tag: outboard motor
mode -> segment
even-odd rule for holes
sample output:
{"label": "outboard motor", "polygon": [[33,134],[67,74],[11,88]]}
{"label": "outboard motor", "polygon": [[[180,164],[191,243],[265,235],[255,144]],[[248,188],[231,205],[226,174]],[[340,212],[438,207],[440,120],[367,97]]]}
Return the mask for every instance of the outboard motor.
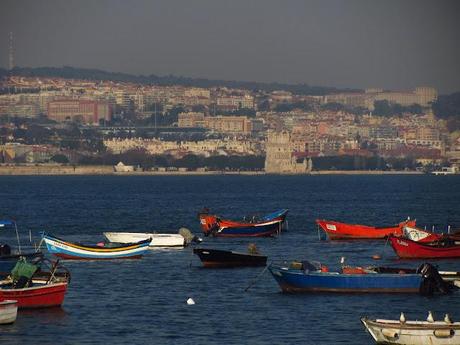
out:
{"label": "outboard motor", "polygon": [[420,294],[427,296],[433,295],[433,293],[438,292],[442,294],[446,294],[450,292],[450,286],[443,280],[438,271],[434,266],[428,263],[424,263],[419,267],[420,268],[416,271],[422,275],[423,279],[420,286]]}

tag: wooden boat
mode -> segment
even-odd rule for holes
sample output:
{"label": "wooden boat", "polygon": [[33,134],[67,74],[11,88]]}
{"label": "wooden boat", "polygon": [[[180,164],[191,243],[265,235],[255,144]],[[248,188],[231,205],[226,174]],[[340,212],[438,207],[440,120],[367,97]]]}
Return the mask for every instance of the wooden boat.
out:
{"label": "wooden boat", "polygon": [[198,248],[194,248],[193,251],[194,254],[198,255],[204,267],[217,268],[217,267],[222,268],[223,267],[227,268],[234,267],[250,267],[265,266],[267,261],[267,257],[259,254],[251,253],[247,253],[232,251],[212,249]]}
{"label": "wooden boat", "polygon": [[261,217],[254,217],[241,221],[237,221],[222,219],[218,216],[209,214],[209,212],[201,212],[199,215],[201,226],[205,236],[212,235],[218,237],[264,237],[271,236],[281,231],[287,215],[288,211],[286,208],[266,215]]}
{"label": "wooden boat", "polygon": [[383,239],[392,234],[402,236],[403,234],[402,230],[403,226],[415,226],[416,220],[407,220],[395,225],[378,227],[355,224],[348,224],[330,220],[325,220],[317,219],[316,222],[326,233],[330,240],[366,239]]}
{"label": "wooden boat", "polygon": [[450,239],[458,243],[455,244],[460,244],[460,234],[440,233],[436,233],[415,227],[406,226],[403,227],[403,236],[408,239],[421,243],[428,243],[437,241],[441,241],[445,239]]}
{"label": "wooden boat", "polygon": [[430,311],[426,321],[406,321],[404,314],[402,312],[399,320],[392,320],[380,319],[372,320],[365,317],[361,318],[361,321],[370,334],[378,344],[393,344],[416,345],[424,345],[428,344],[435,345],[441,345],[460,344],[460,322],[452,322],[448,314],[445,315],[444,320],[440,321],[435,321]]}
{"label": "wooden boat", "polygon": [[2,281],[0,287],[0,300],[5,299],[17,301],[18,308],[39,308],[60,306],[63,303],[68,284],[70,280],[70,274],[64,277],[59,274],[61,267],[58,262],[53,263],[50,268],[47,275],[43,275],[45,272],[44,265],[50,261],[42,261],[37,264],[29,263],[23,258],[17,262],[10,275],[10,279],[6,281]]}
{"label": "wooden boat", "polygon": [[18,288],[11,286],[2,286],[0,289],[0,299],[16,300],[19,308],[38,308],[53,307],[62,305],[67,289],[68,282],[60,282],[58,283],[37,283],[30,287]]}
{"label": "wooden boat", "polygon": [[98,260],[121,259],[132,259],[141,258],[143,254],[145,254],[148,249],[151,240],[149,239],[136,243],[124,244],[111,247],[93,246],[69,242],[58,238],[48,234],[43,234],[43,240],[46,244],[49,253],[64,259],[81,260]]}
{"label": "wooden boat", "polygon": [[430,288],[441,287],[440,292],[443,292],[444,283],[438,281],[436,276],[437,270],[432,266],[427,263],[427,274],[417,273],[411,274],[366,272],[353,270],[342,272],[329,272],[327,268],[318,263],[304,262],[294,263],[289,266],[272,265],[268,266],[271,273],[280,286],[283,292],[293,293],[300,292],[322,292],[345,293],[414,293],[431,294],[436,291]]}
{"label": "wooden boat", "polygon": [[134,243],[145,240],[150,239],[149,247],[182,247],[186,246],[186,242],[184,237],[179,234],[153,233],[146,233],[124,232],[103,232],[103,234],[107,239],[109,241],[115,243]]}
{"label": "wooden boat", "polygon": [[9,324],[14,323],[17,317],[17,314],[18,304],[16,300],[5,300],[1,301],[0,299],[0,324]]}
{"label": "wooden boat", "polygon": [[403,258],[409,258],[413,259],[426,258],[434,259],[439,258],[460,258],[460,245],[456,245],[454,241],[449,238],[427,243],[422,243],[399,237],[390,236],[390,243],[398,257]]}

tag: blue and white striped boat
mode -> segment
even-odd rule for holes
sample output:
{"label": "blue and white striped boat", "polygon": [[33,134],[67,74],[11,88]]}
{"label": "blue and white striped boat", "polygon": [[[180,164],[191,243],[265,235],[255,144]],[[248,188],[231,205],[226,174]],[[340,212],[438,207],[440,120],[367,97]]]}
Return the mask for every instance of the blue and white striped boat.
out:
{"label": "blue and white striped boat", "polygon": [[151,240],[150,238],[141,242],[125,244],[110,247],[92,246],[68,242],[48,234],[43,234],[43,240],[46,244],[48,252],[63,259],[80,260],[99,260],[122,259],[132,259],[141,258],[148,250]]}

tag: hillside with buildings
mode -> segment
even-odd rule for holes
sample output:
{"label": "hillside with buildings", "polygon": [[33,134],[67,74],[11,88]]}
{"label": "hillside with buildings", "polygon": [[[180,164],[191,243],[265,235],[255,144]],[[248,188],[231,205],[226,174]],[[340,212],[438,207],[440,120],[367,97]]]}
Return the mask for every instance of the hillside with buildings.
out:
{"label": "hillside with buildings", "polygon": [[44,163],[112,165],[121,160],[144,169],[173,169],[264,170],[268,173],[308,173],[315,170],[428,170],[447,165],[457,165],[460,161],[459,108],[456,94],[440,96],[432,87],[418,87],[413,90],[393,91],[374,89],[341,92],[332,88],[323,88],[321,92],[304,89],[295,93],[295,87],[278,88],[246,88],[244,82],[237,88],[224,83],[207,87],[200,87],[184,84],[149,83],[145,80],[116,77],[112,80],[99,80],[46,76],[32,71],[27,75],[7,75],[0,82],[0,164],[39,164]]}

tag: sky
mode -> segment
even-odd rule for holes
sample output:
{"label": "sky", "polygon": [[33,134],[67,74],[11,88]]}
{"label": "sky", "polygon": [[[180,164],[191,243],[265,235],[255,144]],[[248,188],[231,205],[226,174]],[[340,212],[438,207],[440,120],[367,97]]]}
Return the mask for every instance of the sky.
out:
{"label": "sky", "polygon": [[23,67],[60,66],[72,66],[135,74],[172,75],[213,79],[293,83],[306,83],[310,85],[357,88],[377,87],[394,90],[405,90],[420,86],[433,86],[443,93],[460,92],[460,1],[428,0],[232,0],[65,0],[1,0],[0,5],[0,67],[8,68],[9,31],[14,34],[15,65]]}

